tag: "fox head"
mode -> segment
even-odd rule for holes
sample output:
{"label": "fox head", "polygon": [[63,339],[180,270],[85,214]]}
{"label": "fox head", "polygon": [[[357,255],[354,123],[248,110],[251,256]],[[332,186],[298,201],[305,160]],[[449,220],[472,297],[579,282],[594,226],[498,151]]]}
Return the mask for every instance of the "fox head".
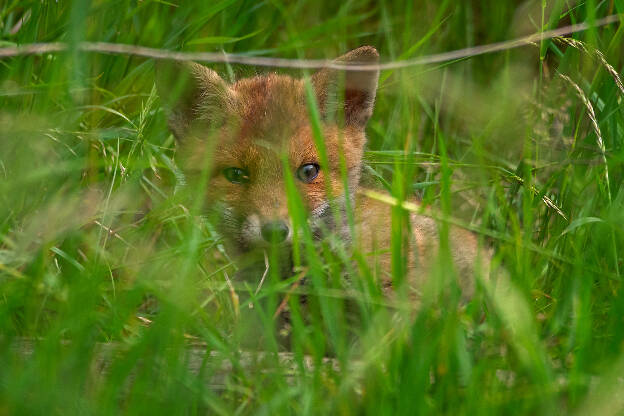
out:
{"label": "fox head", "polygon": [[[293,233],[288,211],[284,169],[288,169],[294,178],[311,222],[333,228],[328,189],[334,201],[344,200],[346,194],[341,166],[346,166],[349,194],[353,195],[358,185],[365,141],[365,128],[373,110],[379,74],[378,70],[354,71],[323,69],[314,74],[310,80],[321,117],[321,127],[328,160],[327,166],[323,165],[314,141],[304,80],[276,74],[261,75],[228,83],[213,70],[195,63],[175,64],[157,63],[156,84],[168,118],[169,127],[180,143],[184,171],[209,171],[205,199],[210,206],[219,206],[222,216],[219,226],[226,239],[243,252],[271,243],[289,244]],[[363,46],[337,58],[336,62],[344,65],[377,63],[379,56],[375,48]]]}

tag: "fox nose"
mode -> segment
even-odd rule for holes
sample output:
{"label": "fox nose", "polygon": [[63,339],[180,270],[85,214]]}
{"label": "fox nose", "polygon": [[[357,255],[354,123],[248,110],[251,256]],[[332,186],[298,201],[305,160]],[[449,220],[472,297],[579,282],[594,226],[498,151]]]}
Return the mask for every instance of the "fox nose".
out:
{"label": "fox nose", "polygon": [[285,241],[289,233],[289,229],[284,221],[272,221],[264,224],[261,228],[261,234],[264,240],[268,242],[272,242],[279,243]]}

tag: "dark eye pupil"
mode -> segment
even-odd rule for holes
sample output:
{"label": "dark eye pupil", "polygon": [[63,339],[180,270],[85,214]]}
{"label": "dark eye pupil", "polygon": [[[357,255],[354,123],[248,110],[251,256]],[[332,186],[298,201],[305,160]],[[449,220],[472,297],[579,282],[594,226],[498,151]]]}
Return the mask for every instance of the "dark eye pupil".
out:
{"label": "dark eye pupil", "polygon": [[302,181],[308,183],[314,180],[318,175],[320,169],[317,164],[305,164],[298,169],[297,174],[298,178]]}
{"label": "dark eye pupil", "polygon": [[246,170],[240,168],[236,168],[232,167],[233,168],[228,168],[223,171],[224,176],[231,182],[236,184],[240,184],[249,182],[249,176]]}

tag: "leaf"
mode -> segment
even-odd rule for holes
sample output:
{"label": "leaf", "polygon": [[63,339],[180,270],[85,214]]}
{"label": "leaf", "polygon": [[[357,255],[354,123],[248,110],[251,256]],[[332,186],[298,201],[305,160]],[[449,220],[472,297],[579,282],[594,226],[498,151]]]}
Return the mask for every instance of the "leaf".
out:
{"label": "leaf", "polygon": [[594,217],[584,217],[576,219],[575,220],[571,222],[561,234],[562,235],[563,235],[576,229],[577,228],[590,223],[603,222],[605,221],[600,218]]}
{"label": "leaf", "polygon": [[70,256],[64,251],[54,246],[50,248],[50,250],[67,261],[75,267],[80,271],[85,271],[85,267],[76,260]]}

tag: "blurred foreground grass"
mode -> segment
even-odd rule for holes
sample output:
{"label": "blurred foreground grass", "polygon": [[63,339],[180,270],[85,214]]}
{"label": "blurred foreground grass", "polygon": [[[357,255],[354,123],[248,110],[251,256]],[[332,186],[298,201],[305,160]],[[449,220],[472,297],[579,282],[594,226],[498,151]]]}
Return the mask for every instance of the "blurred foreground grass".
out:
{"label": "blurred foreground grass", "polygon": [[[623,91],[617,77],[624,65],[622,26],[615,24],[574,35],[577,41],[547,40],[538,45],[436,65],[382,72],[376,108],[368,129],[367,182],[400,198],[414,195],[482,235],[483,245],[495,247],[495,260],[508,270],[515,287],[508,299],[489,299],[480,288],[468,306],[449,294],[430,292],[419,310],[390,307],[379,293],[347,291],[340,281],[370,282],[374,273],[331,250],[329,242],[322,242],[309,270],[308,303],[302,311],[298,303],[300,273],[282,281],[272,272],[256,295],[256,282],[236,281],[234,268],[191,186],[186,185],[154,86],[152,60],[72,51],[0,60],[0,414],[180,413],[263,414],[288,413],[390,414],[424,412],[460,414],[621,413],[624,407],[624,295],[621,280],[624,239],[624,125]],[[332,58],[362,44],[376,45],[384,62],[499,41],[624,11],[622,0],[576,2],[424,1],[236,1],[192,2],[138,1],[21,1],[0,2],[0,46],[40,42],[102,41],[189,51],[219,51],[282,57]],[[290,341],[284,344],[274,313],[289,292],[292,310]],[[236,79],[269,69],[213,65],[225,78]]]}

